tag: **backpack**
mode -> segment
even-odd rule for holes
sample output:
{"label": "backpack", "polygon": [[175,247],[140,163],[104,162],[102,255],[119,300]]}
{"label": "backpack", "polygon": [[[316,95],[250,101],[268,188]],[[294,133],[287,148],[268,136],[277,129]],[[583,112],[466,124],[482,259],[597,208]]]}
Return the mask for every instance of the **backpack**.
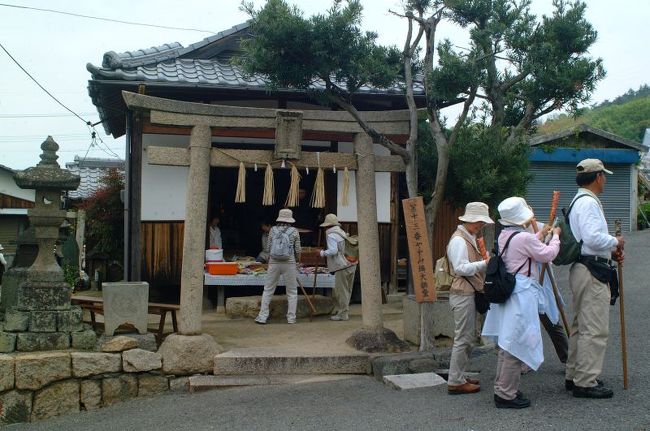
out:
{"label": "backpack", "polygon": [[553,264],[558,265],[568,265],[577,261],[581,251],[582,241],[578,242],[575,238],[570,227],[569,219],[569,215],[576,201],[583,197],[590,196],[587,194],[582,194],[575,198],[569,207],[567,212],[565,207],[562,209],[563,217],[559,220],[558,225],[561,229],[560,238],[560,249],[558,254],[553,261]]}
{"label": "backpack", "polygon": [[293,245],[291,242],[290,235],[289,233],[291,228],[288,227],[281,231],[278,227],[276,230],[277,235],[274,235],[273,239],[270,246],[270,258],[274,260],[282,262],[290,260],[294,253]]}
{"label": "backpack", "polygon": [[435,280],[436,289],[440,291],[446,291],[450,290],[453,281],[453,277],[451,273],[450,268],[449,262],[446,255],[437,260],[435,266],[434,278]]}
{"label": "backpack", "polygon": [[344,239],[344,245],[343,254],[345,258],[349,263],[353,264],[357,264],[359,260],[359,253],[358,236],[342,235],[338,232],[332,232]]}
{"label": "backpack", "polygon": [[[515,276],[523,267],[527,263],[525,262],[516,270],[514,274],[508,273],[506,269],[505,263],[502,258],[507,249],[512,238],[522,232],[516,231],[507,240],[501,253],[494,255],[489,259],[486,272],[483,291],[487,300],[491,303],[504,303],[510,297],[515,286]],[[528,262],[530,272],[531,259],[529,257]]]}

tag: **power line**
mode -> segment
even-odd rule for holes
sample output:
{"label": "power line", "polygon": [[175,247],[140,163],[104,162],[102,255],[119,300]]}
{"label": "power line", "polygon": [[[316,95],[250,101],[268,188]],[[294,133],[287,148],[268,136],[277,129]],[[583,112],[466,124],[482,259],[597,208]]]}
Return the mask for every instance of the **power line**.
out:
{"label": "power line", "polygon": [[88,121],[85,120],[75,112],[69,108],[53,95],[44,87],[23,67],[7,50],[0,42],[0,47],[19,68],[37,85],[47,94],[55,101],[61,106],[68,111],[85,123],[88,124]]}
{"label": "power line", "polygon": [[62,11],[58,10],[37,8],[10,4],[0,3],[0,6],[31,10],[73,16],[83,18],[119,23],[124,24],[158,28],[172,30],[190,31],[213,34],[217,34],[215,32],[206,30],[159,25],[137,22],[126,21],[80,14]]}
{"label": "power line", "polygon": [[[32,118],[54,118],[67,117],[74,116],[74,114],[66,113],[12,113],[8,114],[0,114],[0,119],[9,119]],[[96,112],[91,112],[89,113],[82,113],[78,115],[88,116],[96,115]]]}

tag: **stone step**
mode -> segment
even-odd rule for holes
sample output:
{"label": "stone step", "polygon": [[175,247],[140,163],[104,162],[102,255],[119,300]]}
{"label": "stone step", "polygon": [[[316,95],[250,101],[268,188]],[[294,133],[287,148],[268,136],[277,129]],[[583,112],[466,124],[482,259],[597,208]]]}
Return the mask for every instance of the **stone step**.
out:
{"label": "stone step", "polygon": [[197,392],[216,389],[221,389],[234,387],[253,386],[280,385],[301,384],[331,381],[346,379],[354,377],[353,375],[338,374],[334,375],[328,374],[322,374],[320,375],[250,375],[246,376],[228,375],[203,375],[191,376],[189,379],[188,388],[190,392]]}
{"label": "stone step", "polygon": [[260,376],[284,374],[289,375],[334,374],[371,374],[371,368],[369,354],[361,353],[320,353],[293,351],[289,351],[285,349],[259,348],[242,348],[229,351],[215,356],[214,361],[214,375]]}

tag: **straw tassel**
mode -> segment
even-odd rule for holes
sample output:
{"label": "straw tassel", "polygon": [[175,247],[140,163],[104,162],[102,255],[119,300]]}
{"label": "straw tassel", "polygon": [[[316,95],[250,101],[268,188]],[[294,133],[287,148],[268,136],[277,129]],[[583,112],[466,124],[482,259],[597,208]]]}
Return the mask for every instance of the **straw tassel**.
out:
{"label": "straw tassel", "polygon": [[294,207],[298,206],[299,202],[299,198],[298,194],[299,188],[300,175],[296,166],[292,163],[291,163],[290,183],[290,187],[288,195],[285,204],[286,207]]}
{"label": "straw tassel", "polygon": [[311,198],[311,206],[314,208],[325,208],[325,197],[324,174],[323,169],[319,167],[317,173],[313,192]]}
{"label": "straw tassel", "polygon": [[348,206],[349,204],[349,188],[350,186],[349,181],[350,183],[349,172],[347,165],[344,169],[343,176],[342,198],[342,203],[341,201],[342,206]]}
{"label": "straw tassel", "polygon": [[238,179],[236,192],[235,203],[244,203],[246,200],[246,172],[245,167],[243,162],[240,162],[239,166]]}
{"label": "straw tassel", "polygon": [[262,205],[264,206],[270,206],[275,204],[274,176],[273,170],[270,164],[268,162],[265,169],[264,184],[263,200]]}

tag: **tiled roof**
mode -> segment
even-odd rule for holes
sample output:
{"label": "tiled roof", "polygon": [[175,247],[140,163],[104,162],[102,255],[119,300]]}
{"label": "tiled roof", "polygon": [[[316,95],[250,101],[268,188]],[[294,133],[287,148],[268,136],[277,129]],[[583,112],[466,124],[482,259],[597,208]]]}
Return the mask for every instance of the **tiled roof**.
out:
{"label": "tiled roof", "polygon": [[[196,51],[206,47],[211,44],[239,32],[245,37],[244,31],[249,27],[249,23],[243,23],[186,47],[177,42],[140,50],[117,53],[111,51],[104,54],[102,68],[88,63],[87,68],[95,79],[138,81],[208,86],[236,89],[255,89],[262,90],[271,89],[268,81],[261,76],[245,77],[243,71],[237,66],[218,59],[214,54],[209,58],[196,58],[206,54],[195,55]],[[401,84],[385,89],[373,88],[369,86],[362,87],[358,92],[369,94],[404,94]],[[311,87],[315,90],[324,89],[324,82],[315,82]],[[423,93],[423,85],[416,84],[415,93]]]}
{"label": "tiled roof", "polygon": [[579,125],[565,129],[555,133],[540,135],[534,137],[530,139],[529,144],[533,146],[544,144],[553,141],[582,133],[590,133],[627,147],[644,152],[649,151],[642,145],[609,132],[584,124],[579,124]]}
{"label": "tiled roof", "polygon": [[113,169],[117,169],[123,173],[124,171],[124,161],[112,159],[87,158],[82,161],[77,155],[74,162],[66,163],[66,168],[74,174],[79,175],[81,179],[79,187],[75,190],[68,191],[68,197],[72,199],[83,199],[92,195],[100,186],[100,179],[105,176],[108,170]]}

